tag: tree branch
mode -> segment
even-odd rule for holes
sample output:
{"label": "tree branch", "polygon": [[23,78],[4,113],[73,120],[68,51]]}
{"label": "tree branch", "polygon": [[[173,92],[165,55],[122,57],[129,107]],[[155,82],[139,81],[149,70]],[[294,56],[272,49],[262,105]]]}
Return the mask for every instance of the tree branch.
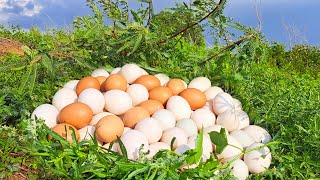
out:
{"label": "tree branch", "polygon": [[213,14],[219,11],[222,7],[226,0],[219,0],[219,2],[216,7],[205,16],[198,20],[185,27],[177,32],[171,35],[166,39],[162,39],[158,42],[160,43],[164,43],[168,41],[167,40],[171,39],[181,34],[182,33],[183,33],[192,27],[199,24],[200,23],[209,17]]}
{"label": "tree branch", "polygon": [[234,48],[238,45],[245,41],[253,36],[253,34],[251,34],[249,35],[244,37],[229,45],[224,47],[225,48],[223,48],[218,52],[214,54],[205,60],[199,63],[202,64],[203,64],[217,57],[223,52]]}

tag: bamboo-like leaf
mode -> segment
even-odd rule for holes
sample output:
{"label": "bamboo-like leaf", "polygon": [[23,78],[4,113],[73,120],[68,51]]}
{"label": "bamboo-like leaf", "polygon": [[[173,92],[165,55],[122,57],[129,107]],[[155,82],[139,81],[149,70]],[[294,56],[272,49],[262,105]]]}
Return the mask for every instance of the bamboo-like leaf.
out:
{"label": "bamboo-like leaf", "polygon": [[131,179],[137,175],[144,172],[148,170],[148,168],[150,167],[146,166],[140,169],[135,170],[128,175],[127,179]]}
{"label": "bamboo-like leaf", "polygon": [[51,59],[46,55],[43,55],[42,58],[42,62],[46,69],[48,69],[49,73],[52,74],[53,74],[53,67]]}
{"label": "bamboo-like leaf", "polygon": [[34,86],[36,82],[37,74],[37,64],[35,64],[32,66],[33,72],[30,78],[30,86],[29,95],[30,93],[30,96],[33,91]]}
{"label": "bamboo-like leaf", "polygon": [[139,34],[135,44],[131,52],[128,53],[127,56],[131,55],[133,53],[137,50],[140,45],[141,42],[143,38],[143,35],[141,34]]}
{"label": "bamboo-like leaf", "polygon": [[123,143],[119,137],[117,137],[117,140],[123,156],[127,161],[128,159],[127,151]]}
{"label": "bamboo-like leaf", "polygon": [[22,82],[19,88],[19,91],[18,89],[19,94],[21,94],[27,83],[31,74],[32,69],[31,66],[28,70],[28,72],[22,76],[22,81],[20,82]]}
{"label": "bamboo-like leaf", "polygon": [[131,46],[133,41],[131,39],[130,41],[126,43],[115,52],[118,53],[119,53]]}

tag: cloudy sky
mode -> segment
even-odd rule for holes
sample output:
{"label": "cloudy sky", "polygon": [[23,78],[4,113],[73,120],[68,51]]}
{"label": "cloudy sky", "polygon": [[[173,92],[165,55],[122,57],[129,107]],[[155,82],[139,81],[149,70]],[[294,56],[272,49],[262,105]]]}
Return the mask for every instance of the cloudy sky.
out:
{"label": "cloudy sky", "polygon": [[[320,0],[235,0],[228,0],[227,8],[225,10],[225,15],[232,17],[236,20],[246,25],[257,27],[258,23],[255,2],[258,1],[258,8],[261,13],[262,29],[267,38],[271,41],[279,41],[289,45],[295,42],[305,42],[315,45],[320,45],[320,21],[318,20],[320,16]],[[89,8],[85,4],[85,0],[0,0],[0,24],[7,26],[8,24],[19,25],[23,28],[27,29],[33,26],[40,27],[51,27],[62,28],[71,24],[74,17],[85,15],[91,13]],[[174,0],[153,0],[156,12],[166,7],[174,6]],[[137,4],[133,0],[129,0],[130,4],[137,8]],[[190,0],[183,0],[188,2]]]}

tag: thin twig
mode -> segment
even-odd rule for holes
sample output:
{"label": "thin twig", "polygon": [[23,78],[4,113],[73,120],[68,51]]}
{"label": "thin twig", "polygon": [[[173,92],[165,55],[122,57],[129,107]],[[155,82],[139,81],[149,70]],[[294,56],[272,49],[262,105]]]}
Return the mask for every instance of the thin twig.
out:
{"label": "thin twig", "polygon": [[166,39],[162,39],[158,42],[160,43],[164,43],[169,39],[171,39],[181,34],[182,33],[183,33],[192,27],[199,24],[200,23],[209,17],[216,12],[221,9],[221,8],[225,2],[227,0],[219,0],[219,2],[215,8],[205,16],[198,20],[185,27],[177,32],[171,35]]}
{"label": "thin twig", "polygon": [[74,61],[75,61],[75,58],[72,57],[66,54],[60,53],[49,53],[48,55],[53,57],[57,57],[68,58]]}
{"label": "thin twig", "polygon": [[244,37],[229,45],[224,47],[225,48],[223,48],[218,52],[214,54],[205,60],[199,63],[202,64],[203,64],[219,56],[222,52],[232,49],[238,45],[245,41],[253,36],[253,34],[251,34],[249,35]]}

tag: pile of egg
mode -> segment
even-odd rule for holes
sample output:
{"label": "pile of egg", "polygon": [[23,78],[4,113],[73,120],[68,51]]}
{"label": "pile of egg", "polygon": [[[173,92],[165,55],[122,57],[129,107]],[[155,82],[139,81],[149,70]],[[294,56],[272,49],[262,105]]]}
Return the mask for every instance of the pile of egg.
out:
{"label": "pile of egg", "polygon": [[[205,77],[197,77],[188,84],[180,79],[171,79],[164,74],[149,75],[145,70],[134,64],[127,64],[122,67],[116,68],[110,73],[103,69],[96,69],[91,75],[78,80],[72,80],[66,83],[63,88],[56,92],[51,103],[38,106],[31,115],[31,119],[39,118],[45,120],[45,124],[70,142],[72,141],[71,130],[65,131],[65,126],[73,128],[79,141],[93,137],[95,133],[100,145],[108,149],[113,140],[112,150],[121,154],[121,150],[116,140],[118,135],[126,148],[128,159],[135,160],[139,158],[139,149],[143,144],[143,151],[150,151],[147,158],[151,158],[161,149],[170,149],[171,140],[175,137],[173,148],[176,153],[180,154],[195,147],[196,137],[200,129],[204,127],[203,153],[202,158],[204,162],[214,153],[221,162],[225,163],[237,157],[241,158],[231,163],[233,174],[240,179],[245,179],[249,173],[260,173],[264,171],[270,166],[271,159],[270,151],[267,146],[260,149],[255,148],[261,146],[270,141],[271,137],[265,129],[255,125],[250,125],[248,114],[243,111],[240,101],[234,98],[219,87],[211,86],[211,81]],[[220,132],[220,128],[226,128],[229,145],[219,154],[215,154],[215,146],[211,141],[208,133],[212,131]],[[250,152],[241,157],[241,150],[249,150],[254,148],[258,149]],[[187,165],[183,168],[191,168],[197,165],[189,166]]]}

